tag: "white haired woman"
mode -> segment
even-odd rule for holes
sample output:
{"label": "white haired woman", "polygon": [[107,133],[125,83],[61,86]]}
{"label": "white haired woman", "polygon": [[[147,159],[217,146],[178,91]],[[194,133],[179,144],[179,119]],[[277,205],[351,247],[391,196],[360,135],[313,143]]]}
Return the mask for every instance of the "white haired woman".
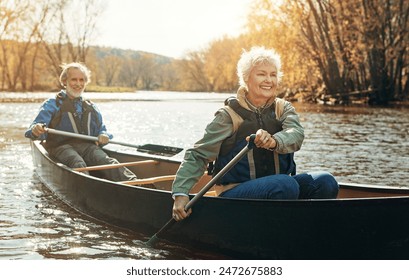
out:
{"label": "white haired woman", "polygon": [[326,172],[315,172],[296,175],[296,165],[294,159],[294,153],[300,149],[304,138],[304,130],[299,121],[299,117],[291,103],[276,97],[277,86],[282,76],[280,56],[273,50],[262,47],[253,47],[249,52],[244,51],[237,65],[237,70],[240,86],[237,93],[237,97],[226,100],[225,107],[220,109],[216,114],[212,122],[207,125],[203,138],[196,143],[193,148],[187,150],[183,161],[176,175],[172,192],[174,198],[173,217],[178,221],[187,217],[192,212],[183,210],[189,201],[188,193],[205,171],[208,163],[215,161],[213,175],[219,171],[246,145],[250,134],[256,134],[254,142],[255,146],[245,157],[220,179],[215,188],[217,195],[221,197],[236,198],[275,199],[332,198],[336,198],[339,186],[334,177]]}

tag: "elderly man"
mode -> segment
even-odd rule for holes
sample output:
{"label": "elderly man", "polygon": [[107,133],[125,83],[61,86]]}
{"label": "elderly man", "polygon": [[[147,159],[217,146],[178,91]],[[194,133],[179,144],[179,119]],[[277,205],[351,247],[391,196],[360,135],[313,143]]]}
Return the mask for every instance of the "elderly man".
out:
{"label": "elderly man", "polygon": [[[107,144],[112,137],[112,134],[108,133],[100,112],[95,104],[88,100],[84,100],[81,96],[86,86],[90,81],[90,70],[83,64],[74,62],[62,65],[62,72],[60,76],[60,83],[66,89],[60,91],[56,96],[45,101],[41,106],[39,113],[25,133],[25,137],[35,140],[46,140],[45,146],[51,157],[71,168],[77,168],[95,165],[111,164],[118,163],[116,159],[109,157],[101,148],[101,146]],[[106,179],[117,181],[129,181],[137,178],[128,168],[121,167],[107,170],[101,170],[101,172]],[[75,138],[56,135],[46,133],[46,126],[54,129],[99,137],[96,143]]]}

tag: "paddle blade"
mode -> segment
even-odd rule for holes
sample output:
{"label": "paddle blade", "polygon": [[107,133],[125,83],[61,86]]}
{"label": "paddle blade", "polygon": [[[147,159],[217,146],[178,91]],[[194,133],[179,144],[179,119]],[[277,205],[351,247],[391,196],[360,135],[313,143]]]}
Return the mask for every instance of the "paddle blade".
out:
{"label": "paddle blade", "polygon": [[175,224],[176,224],[176,219],[175,221],[172,217],[161,229],[148,240],[145,244],[149,246],[154,247],[155,245],[160,239],[158,236],[159,236],[164,232],[165,232]]}
{"label": "paddle blade", "polygon": [[146,245],[150,247],[154,248],[157,243],[160,239],[157,236],[157,234],[154,234],[149,240],[145,242],[145,246]]}
{"label": "paddle blade", "polygon": [[167,146],[166,146],[151,144],[144,144],[146,145],[142,145],[137,148],[137,151],[147,153],[156,155],[169,156],[173,156],[179,153],[184,149],[182,148]]}

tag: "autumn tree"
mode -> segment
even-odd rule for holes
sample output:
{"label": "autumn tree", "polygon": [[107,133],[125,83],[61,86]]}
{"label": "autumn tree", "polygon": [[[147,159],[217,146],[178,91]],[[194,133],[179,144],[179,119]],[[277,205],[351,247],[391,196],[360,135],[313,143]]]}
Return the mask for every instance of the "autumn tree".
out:
{"label": "autumn tree", "polygon": [[181,85],[181,81],[180,74],[177,70],[177,61],[172,61],[168,63],[163,65],[158,69],[160,69],[160,73],[158,76],[159,89],[161,90],[176,91],[183,91],[183,89]]}
{"label": "autumn tree", "polygon": [[210,91],[219,92],[228,92],[236,90],[238,83],[238,79],[236,73],[237,72],[236,67],[237,63],[242,51],[242,46],[237,38],[232,38],[225,36],[223,38],[213,41],[207,50],[205,56],[205,60],[204,73],[207,78]]}
{"label": "autumn tree", "polygon": [[0,1],[0,49],[1,89],[6,88],[11,91],[16,91],[19,82],[24,91],[27,87],[27,82],[29,75],[30,68],[28,62],[30,49],[32,45],[31,43],[37,31],[38,27],[42,24],[43,16],[42,10],[37,7],[30,1]]}
{"label": "autumn tree", "polygon": [[313,60],[304,45],[304,42],[300,40],[300,36],[299,25],[297,21],[301,16],[288,5],[278,5],[276,1],[266,0],[255,0],[252,5],[249,13],[246,33],[248,46],[263,46],[274,49],[281,55],[283,76],[281,90],[287,89],[292,93],[300,91],[312,90],[321,80],[320,75]]}
{"label": "autumn tree", "polygon": [[103,12],[104,6],[102,0],[88,0],[84,1],[76,0],[72,1],[68,0],[48,0],[46,8],[50,10],[44,24],[38,33],[42,46],[46,51],[46,57],[51,69],[51,73],[57,78],[61,72],[60,65],[63,63],[68,63],[74,61],[78,61],[86,63],[88,52],[96,31],[96,25],[101,13]]}
{"label": "autumn tree", "polygon": [[203,51],[193,51],[188,53],[186,58],[178,61],[177,65],[177,69],[181,74],[181,82],[183,87],[192,91],[210,91],[211,86],[205,73],[205,65],[206,61],[205,59],[206,53]]}
{"label": "autumn tree", "polygon": [[101,67],[101,71],[103,74],[104,79],[105,83],[103,83],[107,86],[112,86],[115,82],[117,76],[120,70],[121,64],[122,62],[118,56],[112,55],[108,55],[102,59],[102,64],[103,62],[104,67]]}
{"label": "autumn tree", "polygon": [[370,72],[370,79],[371,85],[376,91],[376,98],[375,102],[379,104],[386,104],[393,99],[401,99],[409,96],[408,75],[408,64],[409,60],[407,55],[409,39],[409,2],[401,0],[400,1],[390,0],[362,0],[360,10],[362,14],[360,28],[361,26],[362,41],[366,47],[365,51],[367,55]]}
{"label": "autumn tree", "polygon": [[327,89],[330,94],[342,94],[344,101],[348,102],[349,92],[358,91],[369,89],[376,93],[373,103],[386,104],[393,99],[400,99],[408,94],[403,83],[407,80],[405,68],[408,61],[407,56],[409,5],[408,1],[382,0],[349,0],[341,1],[319,0],[299,0],[297,1],[286,1],[293,15],[291,18],[294,24],[300,23],[300,33],[304,43],[304,47],[315,62],[319,70]]}

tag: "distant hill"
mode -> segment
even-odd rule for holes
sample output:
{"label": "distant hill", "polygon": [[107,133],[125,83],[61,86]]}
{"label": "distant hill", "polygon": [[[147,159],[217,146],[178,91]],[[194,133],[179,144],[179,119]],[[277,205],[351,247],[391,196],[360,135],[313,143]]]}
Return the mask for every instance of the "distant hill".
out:
{"label": "distant hill", "polygon": [[166,64],[171,62],[175,59],[174,58],[156,54],[148,52],[131,50],[132,49],[124,49],[108,47],[95,46],[91,46],[90,48],[92,54],[93,52],[98,59],[102,59],[107,56],[114,55],[112,56],[117,56],[121,58],[134,59],[139,59],[141,56],[146,55],[150,55],[154,57],[155,57],[155,62],[159,64]]}

